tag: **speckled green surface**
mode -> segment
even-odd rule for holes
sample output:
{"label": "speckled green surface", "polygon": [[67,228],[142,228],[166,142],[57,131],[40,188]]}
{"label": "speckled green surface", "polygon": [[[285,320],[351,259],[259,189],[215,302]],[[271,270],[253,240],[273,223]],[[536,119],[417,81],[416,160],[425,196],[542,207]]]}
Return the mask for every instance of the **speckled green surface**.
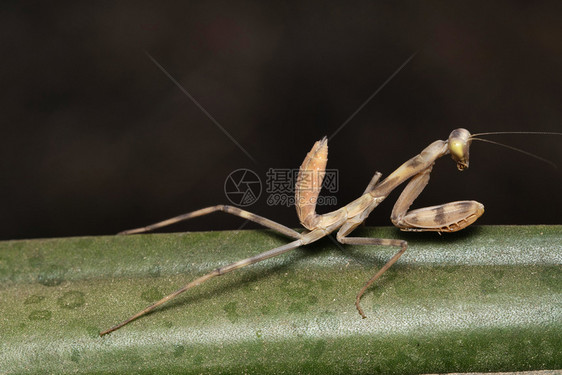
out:
{"label": "speckled green surface", "polygon": [[0,242],[0,374],[25,373],[277,373],[423,373],[485,371],[506,371],[562,368],[562,226],[500,227],[474,227],[455,234],[403,233],[391,228],[361,229],[359,235],[409,240],[410,248],[398,263],[362,299],[368,319],[361,319],[354,307],[355,294],[365,282],[397,249],[373,246],[348,246],[340,248],[328,239],[210,281],[118,331],[100,339],[98,332],[115,324],[206,271],[287,242],[270,231],[216,232],[75,238]]}

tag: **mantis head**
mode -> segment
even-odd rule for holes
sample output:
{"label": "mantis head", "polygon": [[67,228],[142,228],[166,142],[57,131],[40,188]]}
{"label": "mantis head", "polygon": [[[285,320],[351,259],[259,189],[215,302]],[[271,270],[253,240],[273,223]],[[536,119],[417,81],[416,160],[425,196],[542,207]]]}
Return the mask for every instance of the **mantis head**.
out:
{"label": "mantis head", "polygon": [[448,139],[448,148],[452,158],[457,164],[457,168],[461,171],[469,167],[469,149],[471,142],[471,135],[469,131],[463,128],[459,128],[452,131]]}
{"label": "mantis head", "polygon": [[507,148],[527,155],[544,162],[554,167],[557,166],[551,161],[543,158],[539,156],[521,149],[501,143],[481,138],[481,136],[508,134],[519,134],[542,135],[553,135],[562,136],[562,133],[558,132],[543,132],[525,131],[489,132],[472,134],[467,130],[463,128],[458,128],[451,132],[447,142],[449,152],[452,158],[457,164],[457,168],[461,171],[469,167],[469,148],[472,140],[475,140],[493,144]]}

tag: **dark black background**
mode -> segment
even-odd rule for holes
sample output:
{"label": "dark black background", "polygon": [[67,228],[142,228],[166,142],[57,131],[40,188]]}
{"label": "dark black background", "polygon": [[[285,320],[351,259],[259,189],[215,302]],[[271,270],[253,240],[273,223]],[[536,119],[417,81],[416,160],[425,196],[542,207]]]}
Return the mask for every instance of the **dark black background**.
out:
{"label": "dark black background", "polygon": [[[223,191],[226,176],[237,168],[251,168],[264,180],[268,168],[297,168],[315,140],[335,132],[415,51],[417,55],[330,141],[329,168],[339,169],[338,207],[359,196],[376,170],[386,175],[435,139],[445,139],[453,128],[464,127],[474,132],[510,130],[562,131],[562,29],[562,2],[345,2],[322,1],[294,2],[226,1],[149,3],[137,1],[110,3],[76,1],[65,3],[42,2],[32,6],[3,2],[0,18],[2,118],[0,239],[110,234],[227,200]],[[415,207],[465,199],[477,199],[487,206],[480,224],[520,224],[561,223],[562,136],[506,136],[492,138],[538,154],[559,164],[558,169],[512,151],[481,143],[472,144],[470,169],[459,174],[449,157],[436,163],[428,188],[416,202]],[[244,221],[217,214],[170,228],[174,230],[237,229]],[[299,226],[293,207],[269,206],[263,197],[248,209],[293,227]],[[151,54],[258,162],[254,164],[146,55]],[[397,191],[371,215],[368,225],[390,225],[388,219]],[[334,207],[321,207],[321,213]]]}

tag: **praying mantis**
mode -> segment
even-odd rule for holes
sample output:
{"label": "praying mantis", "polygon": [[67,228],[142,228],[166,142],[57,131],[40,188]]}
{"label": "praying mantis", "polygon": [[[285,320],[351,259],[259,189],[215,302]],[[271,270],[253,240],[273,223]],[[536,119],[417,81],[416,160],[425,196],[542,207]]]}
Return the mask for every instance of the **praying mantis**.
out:
{"label": "praying mantis", "polygon": [[[336,238],[341,244],[358,245],[375,245],[394,246],[400,248],[377,273],[365,283],[356,296],[355,305],[360,315],[367,318],[360,304],[361,298],[367,289],[389,269],[404,253],[409,246],[405,240],[358,237],[348,237],[350,233],[366,220],[369,215],[390,193],[404,182],[409,181],[395,203],[391,215],[391,222],[402,231],[422,231],[453,232],[463,229],[475,222],[484,212],[484,205],[474,200],[457,201],[419,209],[409,210],[411,205],[428,183],[433,166],[437,159],[450,154],[460,172],[469,167],[469,150],[472,140],[496,143],[479,137],[483,135],[513,133],[562,135],[562,133],[546,132],[493,132],[474,134],[463,128],[452,130],[447,140],[434,141],[417,155],[407,161],[382,181],[380,172],[376,172],[361,196],[343,207],[325,214],[316,214],[316,202],[321,189],[327,164],[328,142],[326,137],[316,142],[305,158],[300,168],[295,189],[295,205],[300,222],[308,231],[301,233],[276,222],[234,206],[222,205],[211,206],[147,226],[122,232],[119,234],[134,234],[147,232],[182,221],[219,211],[231,214],[259,224],[293,239],[293,241],[281,246],[218,268],[194,280],[119,324],[100,333],[103,336],[120,328],[151,311],[182,293],[199,285],[210,279],[288,252],[298,247],[317,241],[337,230]],[[524,151],[516,149],[530,155],[535,156]]]}

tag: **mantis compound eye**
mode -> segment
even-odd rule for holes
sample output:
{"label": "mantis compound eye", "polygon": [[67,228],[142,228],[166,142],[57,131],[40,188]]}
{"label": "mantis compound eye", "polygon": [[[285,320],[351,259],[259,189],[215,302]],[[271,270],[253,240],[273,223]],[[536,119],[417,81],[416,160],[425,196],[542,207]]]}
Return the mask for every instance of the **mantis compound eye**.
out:
{"label": "mantis compound eye", "polygon": [[452,159],[457,163],[457,168],[461,171],[469,167],[469,155],[470,137],[470,133],[468,130],[461,128],[452,131],[449,137],[448,142],[449,151],[450,151]]}

